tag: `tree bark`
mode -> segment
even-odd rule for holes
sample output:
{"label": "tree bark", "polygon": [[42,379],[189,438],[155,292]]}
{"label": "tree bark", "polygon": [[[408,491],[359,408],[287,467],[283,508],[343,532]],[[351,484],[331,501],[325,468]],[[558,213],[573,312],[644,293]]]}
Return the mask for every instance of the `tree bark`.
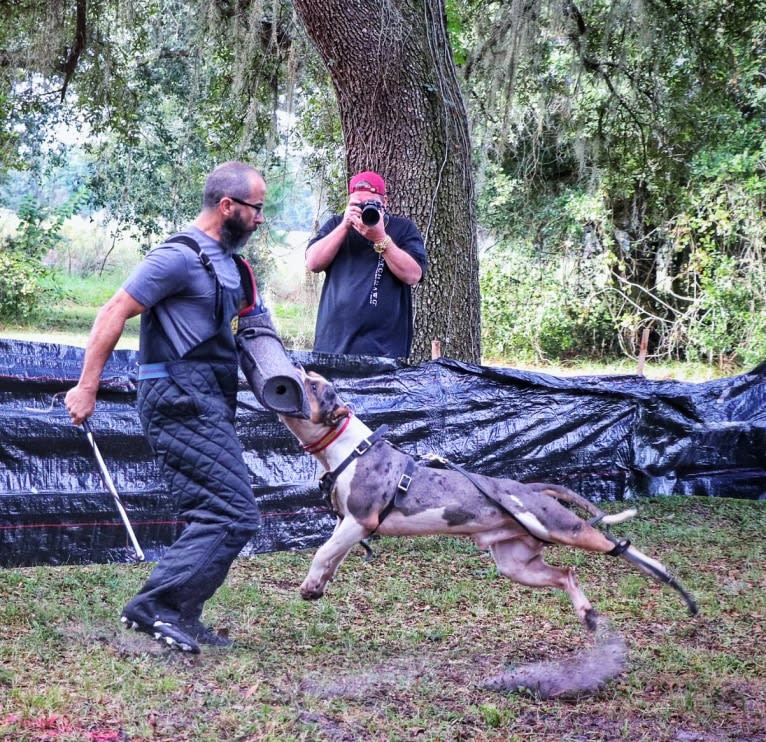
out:
{"label": "tree bark", "polygon": [[444,356],[475,363],[481,362],[480,302],[474,190],[468,120],[448,41],[443,0],[293,0],[295,10],[329,70],[337,98],[344,137],[347,174],[369,169],[382,173],[387,183],[389,210],[414,220],[424,236],[429,262],[427,274],[415,293],[415,332],[412,361],[430,360],[432,341],[438,338]]}

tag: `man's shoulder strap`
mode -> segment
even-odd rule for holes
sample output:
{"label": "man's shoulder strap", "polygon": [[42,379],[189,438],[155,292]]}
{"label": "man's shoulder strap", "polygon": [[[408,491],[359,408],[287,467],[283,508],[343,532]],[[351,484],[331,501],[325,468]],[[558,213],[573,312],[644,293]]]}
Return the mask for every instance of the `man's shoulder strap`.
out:
{"label": "man's shoulder strap", "polygon": [[[239,272],[242,286],[245,294],[246,305],[239,314],[245,314],[252,310],[256,304],[258,299],[256,280],[252,268],[247,260],[239,254],[233,254],[232,257]],[[182,244],[192,249],[198,256],[203,266],[213,275],[217,278],[212,262],[194,238],[184,233],[178,233],[165,240],[164,245]]]}
{"label": "man's shoulder strap", "polygon": [[163,245],[182,244],[192,249],[197,255],[203,267],[215,277],[217,278],[212,262],[206,253],[202,249],[196,240],[188,234],[178,233],[164,241]]}
{"label": "man's shoulder strap", "polygon": [[189,235],[184,233],[177,233],[166,239],[163,244],[181,243],[189,247],[199,255],[202,251],[197,241]]}
{"label": "man's shoulder strap", "polygon": [[238,254],[233,254],[232,256],[239,271],[241,282],[245,296],[245,305],[240,311],[240,316],[247,314],[255,307],[258,301],[258,295],[256,281],[252,268],[248,261],[242,256]]}

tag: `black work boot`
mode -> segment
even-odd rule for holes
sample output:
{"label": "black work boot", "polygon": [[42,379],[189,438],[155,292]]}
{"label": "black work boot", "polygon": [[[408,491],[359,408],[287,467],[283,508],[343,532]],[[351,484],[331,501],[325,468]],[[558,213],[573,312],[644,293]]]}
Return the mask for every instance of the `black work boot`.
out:
{"label": "black work boot", "polygon": [[146,634],[166,646],[185,652],[196,654],[200,654],[200,648],[198,642],[178,625],[170,622],[159,620],[149,621],[130,610],[126,607],[121,617],[121,622],[126,628],[135,630]]}
{"label": "black work boot", "polygon": [[218,647],[229,647],[233,645],[234,641],[224,634],[215,632],[214,630],[206,626],[198,619],[185,619],[180,622],[181,628],[198,643]]}

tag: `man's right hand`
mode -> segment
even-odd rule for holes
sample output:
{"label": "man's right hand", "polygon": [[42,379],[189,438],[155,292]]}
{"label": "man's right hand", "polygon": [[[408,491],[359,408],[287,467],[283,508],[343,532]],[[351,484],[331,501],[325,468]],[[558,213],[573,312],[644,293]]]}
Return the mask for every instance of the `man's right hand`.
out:
{"label": "man's right hand", "polygon": [[96,394],[84,389],[78,384],[67,392],[64,401],[73,423],[81,426],[83,422],[92,415],[95,410],[96,400]]}
{"label": "man's right hand", "polygon": [[146,308],[138,302],[121,287],[108,302],[99,310],[90,333],[84,356],[83,367],[77,385],[68,391],[65,397],[65,403],[74,424],[80,425],[93,414],[102,371],[110,355],[114,349],[124,329],[126,320],[143,312]]}
{"label": "man's right hand", "polygon": [[349,200],[343,218],[343,224],[346,229],[347,230],[352,228],[359,231],[359,227],[363,225],[361,217],[360,203],[353,198]]}

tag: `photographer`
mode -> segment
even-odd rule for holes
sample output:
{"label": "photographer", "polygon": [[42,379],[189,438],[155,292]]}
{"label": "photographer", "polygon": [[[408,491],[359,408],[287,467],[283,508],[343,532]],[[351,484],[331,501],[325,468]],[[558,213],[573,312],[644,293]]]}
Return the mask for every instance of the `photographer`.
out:
{"label": "photographer", "polygon": [[331,217],[309,242],[306,252],[306,267],[312,271],[325,273],[317,317],[314,350],[327,353],[381,356],[396,358],[409,356],[413,331],[412,287],[420,281],[426,269],[427,259],[422,237],[411,220],[387,213],[386,183],[380,175],[368,171],[355,174],[349,181],[349,199],[344,214]]}

